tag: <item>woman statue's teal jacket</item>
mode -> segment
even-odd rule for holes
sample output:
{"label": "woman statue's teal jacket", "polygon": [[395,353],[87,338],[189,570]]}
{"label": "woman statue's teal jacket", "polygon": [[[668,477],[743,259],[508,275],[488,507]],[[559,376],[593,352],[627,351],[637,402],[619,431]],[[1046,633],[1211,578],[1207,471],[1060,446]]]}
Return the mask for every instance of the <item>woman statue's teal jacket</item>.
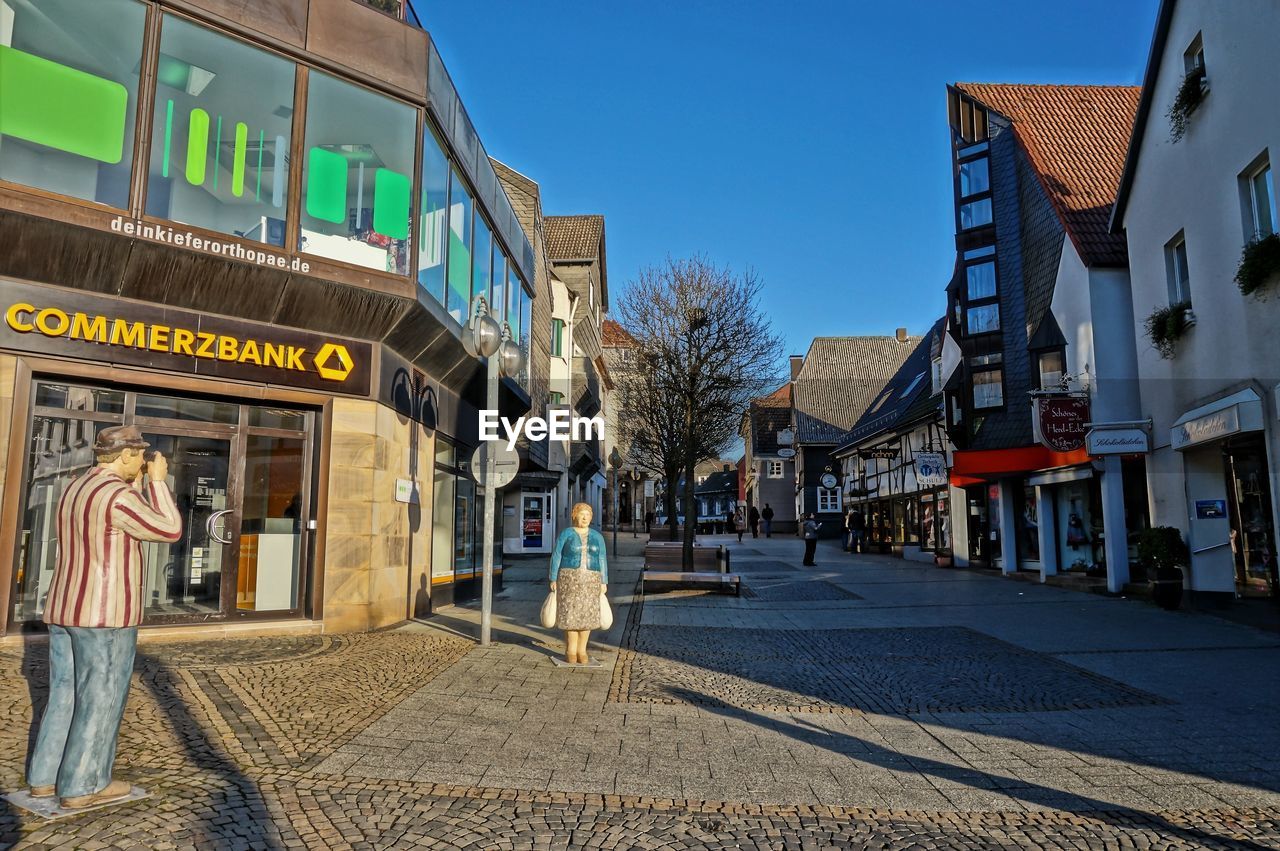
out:
{"label": "woman statue's teal jacket", "polygon": [[584,563],[582,539],[575,527],[568,527],[561,532],[557,538],[552,552],[549,576],[550,582],[556,582],[560,568],[574,569],[584,566],[601,574],[601,582],[607,585],[608,580],[606,543],[602,535],[594,529],[588,529],[588,553]]}

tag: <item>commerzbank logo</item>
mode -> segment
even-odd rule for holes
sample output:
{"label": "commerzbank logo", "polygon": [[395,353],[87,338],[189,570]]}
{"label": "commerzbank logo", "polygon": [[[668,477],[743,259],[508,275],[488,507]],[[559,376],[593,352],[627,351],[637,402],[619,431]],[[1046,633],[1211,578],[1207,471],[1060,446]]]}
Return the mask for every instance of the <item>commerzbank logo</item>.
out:
{"label": "commerzbank logo", "polygon": [[67,311],[54,307],[39,308],[31,303],[15,302],[8,307],[4,315],[6,325],[15,332],[167,354],[190,358],[258,366],[298,372],[314,372],[327,381],[342,382],[350,375],[356,365],[346,345],[327,341],[312,355],[305,346],[265,341],[259,339],[102,315]]}

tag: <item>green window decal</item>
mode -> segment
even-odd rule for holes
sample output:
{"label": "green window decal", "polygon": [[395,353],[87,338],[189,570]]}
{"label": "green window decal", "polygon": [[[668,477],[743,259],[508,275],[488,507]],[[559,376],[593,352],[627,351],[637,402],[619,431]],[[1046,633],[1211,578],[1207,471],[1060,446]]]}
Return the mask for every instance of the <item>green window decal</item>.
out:
{"label": "green window decal", "polygon": [[375,171],[373,217],[373,227],[376,232],[393,239],[408,239],[409,214],[411,195],[411,181],[407,176],[388,169],[380,168]]}
{"label": "green window decal", "polygon": [[0,136],[10,136],[109,164],[119,163],[123,157],[128,108],[128,90],[119,83],[83,72],[0,44]]}
{"label": "green window decal", "polygon": [[459,236],[452,226],[449,231],[448,268],[449,287],[457,296],[464,305],[469,304],[470,296],[471,255],[467,245]]}
{"label": "green window decal", "polygon": [[234,156],[232,166],[232,192],[235,197],[242,197],[244,192],[245,172],[247,149],[248,126],[240,121],[235,127]]}
{"label": "green window decal", "polygon": [[189,183],[196,186],[203,185],[206,176],[209,129],[209,115],[205,110],[197,108],[192,110],[190,114],[185,174]]}
{"label": "green window decal", "polygon": [[348,168],[346,159],[341,155],[316,146],[309,150],[306,203],[306,210],[309,215],[321,220],[338,224],[345,223],[347,216]]}

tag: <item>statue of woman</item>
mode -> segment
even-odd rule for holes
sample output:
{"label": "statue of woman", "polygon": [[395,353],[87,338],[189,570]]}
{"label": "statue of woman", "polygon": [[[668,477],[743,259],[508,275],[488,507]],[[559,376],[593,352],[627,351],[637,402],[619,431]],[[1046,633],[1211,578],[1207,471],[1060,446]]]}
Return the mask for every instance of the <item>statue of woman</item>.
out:
{"label": "statue of woman", "polygon": [[576,503],[570,513],[571,526],[559,534],[552,552],[549,575],[551,590],[556,593],[556,628],[565,632],[566,662],[570,664],[588,664],[587,649],[590,631],[601,628],[601,597],[607,590],[607,552],[603,535],[590,527],[594,511],[588,503]]}

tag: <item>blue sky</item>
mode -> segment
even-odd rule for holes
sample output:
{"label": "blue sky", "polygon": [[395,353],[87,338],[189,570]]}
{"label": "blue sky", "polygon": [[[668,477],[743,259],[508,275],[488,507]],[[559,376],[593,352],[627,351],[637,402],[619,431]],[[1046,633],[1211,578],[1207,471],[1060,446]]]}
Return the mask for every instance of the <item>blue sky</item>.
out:
{"label": "blue sky", "polygon": [[943,290],[954,260],[945,84],[952,81],[1139,84],[1154,24],[1157,0],[1026,0],[875,2],[868,0],[701,0],[642,2],[611,0],[413,0],[489,152],[541,184],[546,214],[604,213],[611,291],[624,287],[645,264],[698,252],[738,268],[753,267],[766,281],[764,304],[791,352],[803,353],[814,335],[890,334],[899,325],[921,334],[945,308]]}

